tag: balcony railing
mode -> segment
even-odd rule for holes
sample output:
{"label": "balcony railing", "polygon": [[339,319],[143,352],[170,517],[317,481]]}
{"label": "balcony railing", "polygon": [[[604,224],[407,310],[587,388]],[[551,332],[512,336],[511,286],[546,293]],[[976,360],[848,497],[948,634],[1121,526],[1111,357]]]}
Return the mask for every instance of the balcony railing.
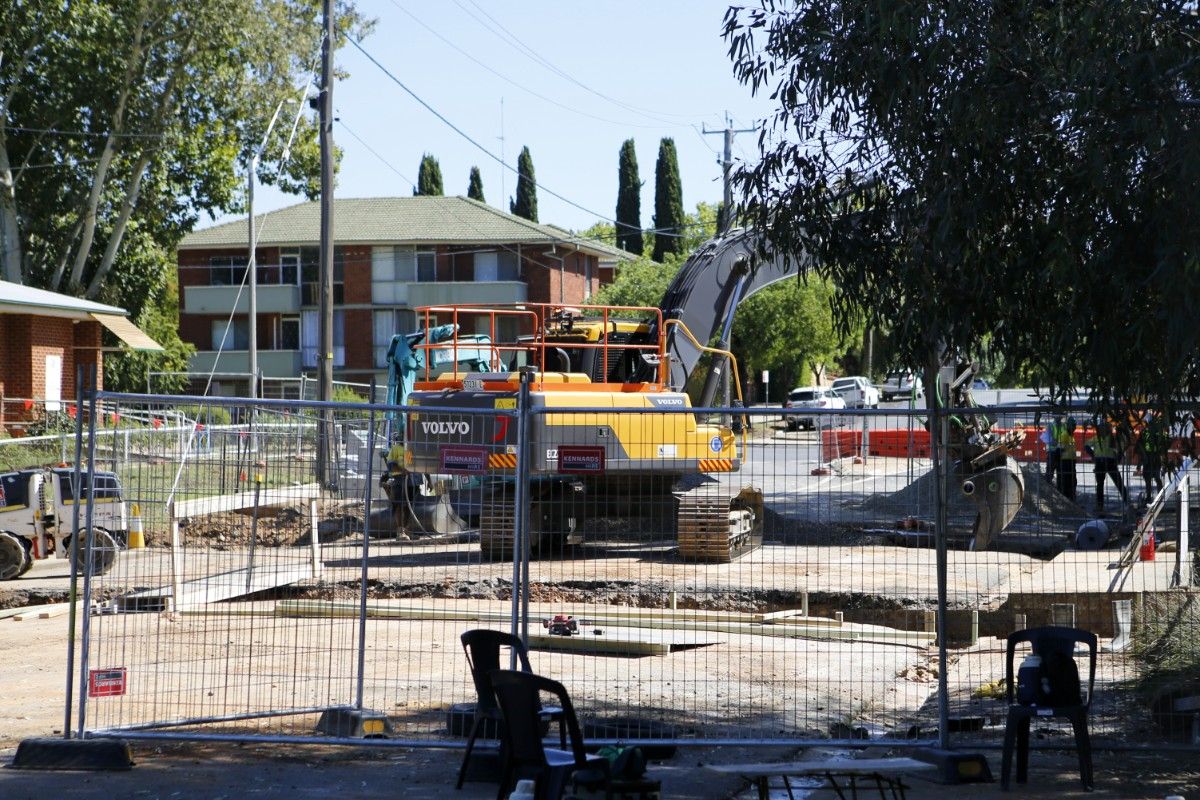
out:
{"label": "balcony railing", "polygon": [[[238,298],[238,286],[187,286],[184,290],[184,313],[207,314],[228,314],[232,310],[235,297],[238,301],[236,310],[239,314],[248,312],[249,299],[248,290],[244,288]],[[259,313],[298,313],[300,309],[300,288],[295,286],[267,285],[257,287],[257,309]]]}

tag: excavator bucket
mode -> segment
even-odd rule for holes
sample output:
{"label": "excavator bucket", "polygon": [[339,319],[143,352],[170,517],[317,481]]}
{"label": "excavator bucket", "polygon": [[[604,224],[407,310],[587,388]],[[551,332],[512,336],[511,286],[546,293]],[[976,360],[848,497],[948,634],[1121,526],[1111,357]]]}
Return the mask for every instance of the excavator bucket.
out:
{"label": "excavator bucket", "polygon": [[448,534],[461,532],[467,528],[467,524],[455,511],[446,494],[440,494],[433,497],[419,497],[412,504],[410,509],[404,509],[412,518],[409,533],[415,532],[419,534]]}
{"label": "excavator bucket", "polygon": [[392,505],[392,511],[397,534],[422,536],[457,533],[467,529],[465,521],[456,513],[448,495],[443,492],[425,495],[419,488],[420,483],[409,478],[413,476],[401,474],[389,476],[384,486]]}
{"label": "excavator bucket", "polygon": [[961,483],[961,490],[976,504],[977,514],[973,529],[972,550],[986,550],[990,544],[1012,521],[1022,506],[1024,491],[1024,480],[1022,472],[1014,458],[1006,456],[1004,461],[968,477]]}

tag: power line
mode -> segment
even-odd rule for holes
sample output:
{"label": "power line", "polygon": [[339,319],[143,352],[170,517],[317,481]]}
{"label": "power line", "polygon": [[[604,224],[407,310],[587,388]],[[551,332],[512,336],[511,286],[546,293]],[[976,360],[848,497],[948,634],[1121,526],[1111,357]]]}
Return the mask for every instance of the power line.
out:
{"label": "power line", "polygon": [[54,135],[73,137],[123,138],[164,140],[169,138],[169,134],[150,134],[103,132],[97,132],[51,128],[35,128],[23,126],[3,126],[5,131]]}
{"label": "power line", "polygon": [[[467,0],[474,9],[499,29],[501,33],[464,6],[461,0],[455,0],[456,5],[485,28],[531,60],[564,79],[586,91],[608,102],[645,117],[673,127],[683,127],[686,123],[670,121],[654,114],[663,112],[655,112],[637,107],[607,95],[585,84],[547,60],[534,49],[529,46],[481,7],[473,0]],[[691,117],[695,115],[673,115],[668,113],[667,116]]]}
{"label": "power line", "polygon": [[[555,100],[532,89],[490,67],[467,51],[455,44],[398,3],[398,0],[391,0],[392,4],[423,28],[457,52],[491,74],[541,100],[574,114],[616,126],[661,129],[663,125],[651,125],[618,121],[580,110]],[[681,127],[677,124],[668,124],[668,127]]]}
{"label": "power line", "polygon": [[[390,79],[423,107],[451,129],[482,152],[505,168],[519,176],[519,170],[508,164],[481,144],[435,109],[413,91],[374,57],[353,37],[347,34],[346,39]],[[546,187],[533,180],[535,187],[579,210],[594,216],[603,221],[615,224],[615,220],[585,207]]]}

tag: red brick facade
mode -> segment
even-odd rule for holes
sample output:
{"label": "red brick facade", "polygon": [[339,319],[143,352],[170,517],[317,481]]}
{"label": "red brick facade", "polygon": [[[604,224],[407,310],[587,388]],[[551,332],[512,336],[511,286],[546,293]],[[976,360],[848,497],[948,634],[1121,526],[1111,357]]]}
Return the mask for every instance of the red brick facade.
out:
{"label": "red brick facade", "polygon": [[[334,305],[343,315],[345,363],[334,372],[338,380],[365,381],[380,371],[374,362],[372,276],[372,247],[368,245],[346,245],[337,247],[342,276],[341,300]],[[586,302],[602,286],[599,258],[562,247],[523,245],[509,249],[520,252],[519,278],[527,284],[527,301],[578,305]],[[178,254],[181,338],[201,351],[213,350],[212,322],[228,320],[227,315],[189,313],[186,302],[185,287],[210,285],[210,259],[244,254],[244,248],[182,249]],[[429,246],[436,254],[435,273],[437,282],[472,282],[474,247]],[[274,343],[274,332],[280,315],[260,312],[258,335],[259,349],[270,349]],[[259,265],[275,265],[280,257],[280,248],[259,248],[256,255]]]}
{"label": "red brick facade", "polygon": [[[94,321],[28,314],[0,314],[0,339],[5,345],[5,355],[0,360],[0,427],[11,433],[20,433],[24,423],[42,415],[42,403],[47,393],[47,355],[61,358],[60,397],[65,405],[74,403],[76,366],[96,364],[98,388],[103,388],[103,381],[100,324]],[[26,400],[36,401],[27,406]]]}

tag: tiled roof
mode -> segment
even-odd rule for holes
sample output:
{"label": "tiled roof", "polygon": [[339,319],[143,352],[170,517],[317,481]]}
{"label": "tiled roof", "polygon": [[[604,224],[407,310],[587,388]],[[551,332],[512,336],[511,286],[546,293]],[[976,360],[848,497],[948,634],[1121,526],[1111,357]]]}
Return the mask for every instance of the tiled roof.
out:
{"label": "tiled roof", "polygon": [[124,309],[50,291],[0,280],[0,311],[11,313],[23,313],[34,312],[38,309],[74,312],[83,315],[95,313],[119,315],[123,316],[127,313]]}
{"label": "tiled roof", "polygon": [[[483,203],[459,196],[416,196],[377,198],[337,198],[334,202],[334,240],[339,244],[563,244],[589,252],[606,260],[632,258],[630,253],[605,243],[581,238],[554,226],[534,223]],[[256,216],[256,228],[260,246],[312,245],[320,241],[320,202],[310,201]],[[189,233],[179,245],[179,250],[246,246],[248,233],[246,218]]]}

